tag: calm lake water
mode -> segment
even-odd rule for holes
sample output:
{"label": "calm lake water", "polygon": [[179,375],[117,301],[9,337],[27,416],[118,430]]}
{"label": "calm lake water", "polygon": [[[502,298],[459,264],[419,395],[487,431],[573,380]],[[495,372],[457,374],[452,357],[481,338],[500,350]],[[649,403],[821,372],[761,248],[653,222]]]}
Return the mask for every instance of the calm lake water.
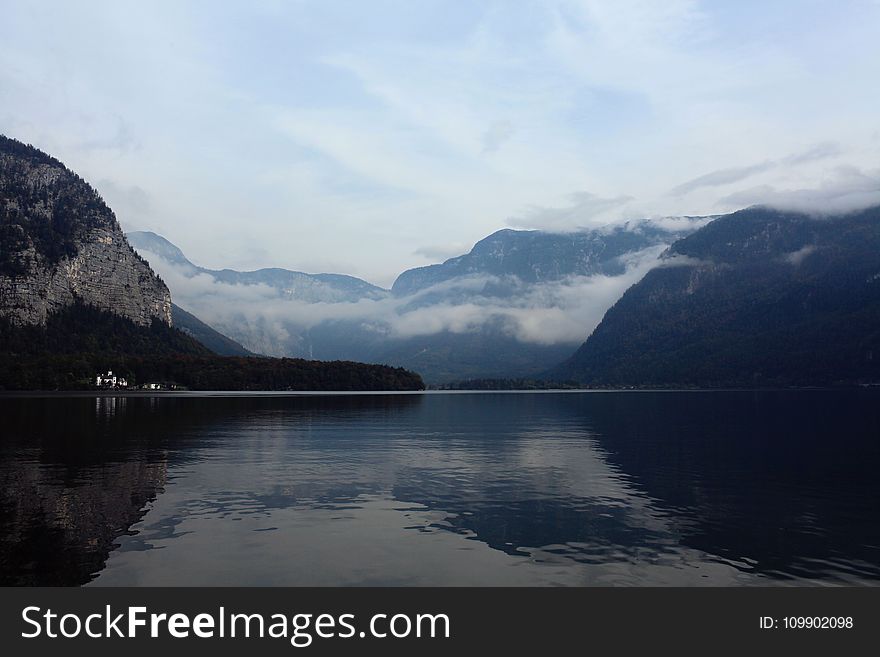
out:
{"label": "calm lake water", "polygon": [[876,584],[880,581],[880,390],[776,392],[623,392],[271,396],[212,396],[0,398],[0,583],[19,585],[717,585]]}

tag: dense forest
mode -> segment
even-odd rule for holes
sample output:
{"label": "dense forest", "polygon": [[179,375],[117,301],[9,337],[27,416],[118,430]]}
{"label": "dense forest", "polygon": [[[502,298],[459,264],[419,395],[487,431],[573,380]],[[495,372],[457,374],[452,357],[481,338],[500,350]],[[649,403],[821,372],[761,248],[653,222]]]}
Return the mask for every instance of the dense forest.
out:
{"label": "dense forest", "polygon": [[110,370],[128,379],[130,385],[153,383],[172,384],[194,390],[418,390],[425,388],[419,375],[400,368],[340,361],[326,362],[278,358],[218,356],[191,337],[158,321],[149,327],[141,327],[127,319],[81,304],[76,304],[51,316],[45,326],[21,326],[0,320],[0,390],[64,390],[93,388],[96,375]]}

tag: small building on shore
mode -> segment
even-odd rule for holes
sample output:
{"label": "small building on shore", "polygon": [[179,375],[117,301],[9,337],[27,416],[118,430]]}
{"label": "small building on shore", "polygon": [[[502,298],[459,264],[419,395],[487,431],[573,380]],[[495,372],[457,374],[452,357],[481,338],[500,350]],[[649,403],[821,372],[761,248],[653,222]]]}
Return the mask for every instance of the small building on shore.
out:
{"label": "small building on shore", "polygon": [[127,388],[128,386],[127,380],[123,377],[115,375],[109,369],[105,375],[99,374],[96,375],[96,386],[100,388]]}

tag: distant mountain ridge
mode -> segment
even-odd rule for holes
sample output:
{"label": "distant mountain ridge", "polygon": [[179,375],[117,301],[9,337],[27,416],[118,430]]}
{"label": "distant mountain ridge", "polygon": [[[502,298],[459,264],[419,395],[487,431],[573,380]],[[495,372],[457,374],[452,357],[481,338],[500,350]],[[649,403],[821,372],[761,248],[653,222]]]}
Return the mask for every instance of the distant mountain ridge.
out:
{"label": "distant mountain ridge", "polygon": [[829,385],[837,383],[880,382],[880,206],[844,215],[820,217],[759,206],[721,217],[673,245],[663,257],[664,265],[654,269],[624,294],[571,359],[547,375],[553,378],[570,378],[593,385],[711,386],[740,385]]}
{"label": "distant mountain ridge", "polygon": [[405,296],[455,278],[472,275],[514,276],[526,284],[556,281],[573,276],[589,276],[597,274],[618,275],[626,269],[621,257],[658,244],[668,244],[693,231],[702,218],[682,218],[682,226],[672,229],[665,228],[646,220],[594,230],[568,233],[553,233],[535,230],[500,230],[477,242],[469,253],[449,259],[442,263],[408,270],[402,273],[394,282],[392,290],[396,295]]}
{"label": "distant mountain ridge", "polygon": [[266,285],[277,290],[281,297],[308,302],[353,302],[363,299],[380,299],[389,295],[388,291],[353,276],[326,273],[312,274],[280,268],[264,268],[252,271],[239,271],[231,269],[214,270],[193,264],[179,248],[160,235],[147,231],[133,231],[126,234],[130,242],[139,252],[146,252],[157,255],[169,263],[191,273],[191,275],[208,274],[219,282],[231,285]]}
{"label": "distant mountain ridge", "polygon": [[[390,292],[349,275],[311,274],[281,269],[263,269],[252,272],[212,270],[193,264],[178,247],[154,233],[130,232],[131,243],[175,286],[175,298],[188,309],[253,352],[281,356],[385,363],[417,370],[432,383],[468,378],[530,376],[547,369],[572,353],[590,327],[578,327],[570,338],[547,338],[532,328],[524,329],[519,323],[529,320],[530,304],[544,304],[537,310],[547,316],[565,312],[553,304],[575,301],[579,284],[588,291],[590,280],[609,280],[623,292],[633,261],[650,261],[677,238],[693,231],[706,218],[683,218],[666,227],[647,220],[585,232],[564,234],[502,229],[477,243],[469,253],[436,265],[402,272]],[[262,284],[275,291],[273,297],[256,294]],[[212,278],[204,280],[194,278],[204,273]],[[600,297],[596,304],[611,303]]]}

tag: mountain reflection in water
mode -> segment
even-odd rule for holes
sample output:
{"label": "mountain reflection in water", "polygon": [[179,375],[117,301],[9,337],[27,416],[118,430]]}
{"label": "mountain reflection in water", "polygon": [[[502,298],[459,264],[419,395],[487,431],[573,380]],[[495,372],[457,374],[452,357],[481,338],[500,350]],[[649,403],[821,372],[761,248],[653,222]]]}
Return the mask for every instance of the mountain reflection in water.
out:
{"label": "mountain reflection in water", "polygon": [[634,585],[876,583],[880,577],[880,478],[880,404],[875,390],[844,391],[339,395],[335,396],[212,396],[0,398],[6,428],[0,450],[0,581],[5,584],[448,585]]}

